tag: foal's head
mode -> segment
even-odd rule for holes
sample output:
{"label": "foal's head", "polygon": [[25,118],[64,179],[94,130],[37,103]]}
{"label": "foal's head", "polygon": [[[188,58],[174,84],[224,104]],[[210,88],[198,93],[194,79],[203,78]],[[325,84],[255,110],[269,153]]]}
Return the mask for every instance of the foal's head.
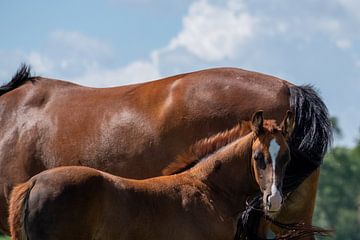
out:
{"label": "foal's head", "polygon": [[290,159],[290,155],[289,148],[287,144],[287,141],[294,127],[294,118],[292,113],[289,110],[280,126],[275,123],[275,121],[267,121],[264,123],[262,111],[257,111],[252,118],[252,130],[256,136],[252,146],[252,153],[251,164],[256,181],[260,187],[263,197],[263,202],[265,211],[270,214],[279,211],[283,202],[283,196],[281,190],[286,167]]}

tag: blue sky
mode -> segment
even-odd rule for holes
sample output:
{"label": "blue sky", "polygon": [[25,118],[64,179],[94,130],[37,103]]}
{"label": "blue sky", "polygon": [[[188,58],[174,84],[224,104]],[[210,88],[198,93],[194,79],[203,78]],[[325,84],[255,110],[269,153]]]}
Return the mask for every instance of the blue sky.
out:
{"label": "blue sky", "polygon": [[0,82],[8,82],[22,61],[31,64],[35,73],[44,76],[69,80],[90,86],[105,87],[140,82],[174,74],[212,67],[223,66],[238,67],[262,72],[280,77],[297,84],[313,84],[319,89],[332,115],[338,117],[344,136],[335,143],[352,147],[356,138],[360,136],[360,80],[360,0],[266,0],[166,0],[95,0],[91,1],[79,0],[47,1],[43,0],[25,1],[0,1]]}

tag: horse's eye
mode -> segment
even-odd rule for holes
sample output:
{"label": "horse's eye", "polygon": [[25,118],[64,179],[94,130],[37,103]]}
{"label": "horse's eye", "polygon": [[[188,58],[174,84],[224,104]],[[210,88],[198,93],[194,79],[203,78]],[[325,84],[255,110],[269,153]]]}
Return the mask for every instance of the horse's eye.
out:
{"label": "horse's eye", "polygon": [[262,152],[258,151],[257,150],[254,154],[254,159],[257,161],[264,161],[264,156]]}
{"label": "horse's eye", "polygon": [[265,169],[266,167],[265,161],[263,153],[259,152],[255,152],[254,154],[254,158],[256,162],[258,167],[261,169]]}

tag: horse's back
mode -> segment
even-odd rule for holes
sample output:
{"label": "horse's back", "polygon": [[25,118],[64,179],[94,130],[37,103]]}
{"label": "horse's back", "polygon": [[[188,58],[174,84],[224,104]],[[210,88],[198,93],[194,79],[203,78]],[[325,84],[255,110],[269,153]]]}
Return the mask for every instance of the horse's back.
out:
{"label": "horse's back", "polygon": [[217,69],[212,69],[191,73],[183,77],[185,87],[186,91],[184,91],[183,97],[186,102],[193,113],[196,111],[204,113],[208,111],[214,115],[222,116],[226,111],[229,115],[236,113],[238,118],[242,120],[249,120],[254,111],[264,109],[267,118],[274,118],[278,120],[283,116],[285,112],[278,113],[278,111],[274,112],[275,109],[289,109],[289,104],[288,100],[289,96],[288,82],[275,77],[255,72],[234,68],[219,68]]}

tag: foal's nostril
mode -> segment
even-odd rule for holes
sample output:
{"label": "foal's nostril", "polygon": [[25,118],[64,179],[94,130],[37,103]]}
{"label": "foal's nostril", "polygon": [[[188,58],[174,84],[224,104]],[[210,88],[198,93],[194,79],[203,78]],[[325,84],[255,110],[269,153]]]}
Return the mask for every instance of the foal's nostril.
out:
{"label": "foal's nostril", "polygon": [[266,205],[270,208],[271,207],[271,203],[270,200],[271,194],[268,194],[266,197]]}
{"label": "foal's nostril", "polygon": [[279,211],[281,207],[284,200],[282,197],[282,194],[278,191],[274,191],[274,192],[270,194],[266,194],[265,197],[265,206],[267,211],[274,212]]}
{"label": "foal's nostril", "polygon": [[271,195],[272,194],[267,194],[266,197],[267,202],[268,202]]}

